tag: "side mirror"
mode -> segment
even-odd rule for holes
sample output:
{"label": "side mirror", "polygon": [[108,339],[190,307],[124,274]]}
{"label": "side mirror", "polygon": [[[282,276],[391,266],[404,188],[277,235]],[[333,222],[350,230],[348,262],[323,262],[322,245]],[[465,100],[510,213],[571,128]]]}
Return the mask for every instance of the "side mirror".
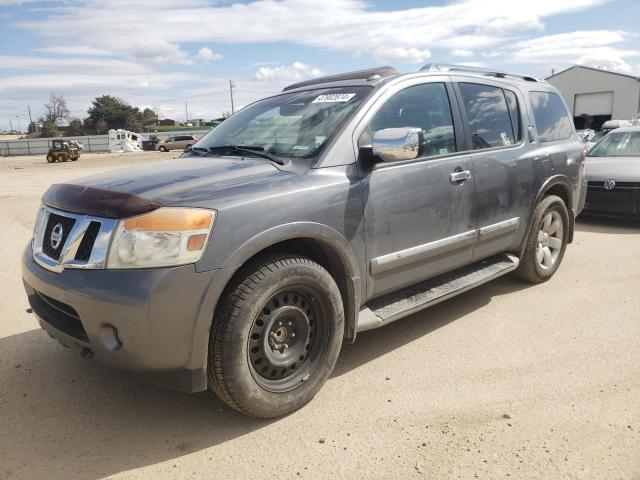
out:
{"label": "side mirror", "polygon": [[390,162],[414,159],[418,157],[422,133],[421,129],[413,127],[402,127],[398,128],[390,128],[377,131],[373,133],[372,148],[373,155],[377,156],[386,162]]}

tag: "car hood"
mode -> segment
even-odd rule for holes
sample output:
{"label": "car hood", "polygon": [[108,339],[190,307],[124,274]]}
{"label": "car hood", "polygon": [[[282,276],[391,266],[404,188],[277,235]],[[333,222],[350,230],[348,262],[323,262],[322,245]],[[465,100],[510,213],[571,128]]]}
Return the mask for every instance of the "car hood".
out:
{"label": "car hood", "polygon": [[589,181],[604,181],[609,179],[613,179],[617,182],[640,182],[640,157],[587,157],[586,162],[586,176]]}
{"label": "car hood", "polygon": [[142,198],[160,205],[197,205],[215,198],[225,197],[225,192],[243,187],[259,190],[259,185],[270,185],[279,184],[278,180],[284,180],[297,174],[279,170],[268,161],[260,159],[233,157],[185,157],[138,166],[74,180],[68,183],[81,187],[90,187],[104,191],[116,192]]}

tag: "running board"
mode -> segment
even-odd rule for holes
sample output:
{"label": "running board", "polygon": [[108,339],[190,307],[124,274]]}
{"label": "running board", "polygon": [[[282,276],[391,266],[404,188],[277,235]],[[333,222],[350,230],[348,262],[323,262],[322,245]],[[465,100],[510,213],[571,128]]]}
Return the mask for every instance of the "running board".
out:
{"label": "running board", "polygon": [[399,291],[390,293],[369,302],[359,313],[357,328],[358,332],[364,331],[380,327],[440,302],[513,271],[518,267],[519,258],[512,254],[501,254],[483,260],[437,277],[413,285]]}

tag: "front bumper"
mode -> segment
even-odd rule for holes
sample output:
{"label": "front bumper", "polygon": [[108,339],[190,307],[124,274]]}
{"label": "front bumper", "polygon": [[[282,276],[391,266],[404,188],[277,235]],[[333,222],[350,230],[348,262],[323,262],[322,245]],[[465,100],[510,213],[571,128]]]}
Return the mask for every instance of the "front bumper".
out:
{"label": "front bumper", "polygon": [[585,212],[633,217],[640,217],[640,187],[630,186],[616,187],[612,190],[605,190],[603,186],[603,182],[594,182],[590,181],[588,188],[586,201],[584,209]]}
{"label": "front bumper", "polygon": [[131,270],[98,270],[66,269],[59,273],[46,270],[34,262],[31,248],[29,245],[23,254],[22,265],[23,280],[29,302],[43,329],[65,346],[93,355],[100,362],[112,367],[141,374],[153,382],[173,389],[191,392],[207,389],[206,372],[208,338],[216,302],[232,272],[227,269],[197,273],[193,264],[180,267]]}

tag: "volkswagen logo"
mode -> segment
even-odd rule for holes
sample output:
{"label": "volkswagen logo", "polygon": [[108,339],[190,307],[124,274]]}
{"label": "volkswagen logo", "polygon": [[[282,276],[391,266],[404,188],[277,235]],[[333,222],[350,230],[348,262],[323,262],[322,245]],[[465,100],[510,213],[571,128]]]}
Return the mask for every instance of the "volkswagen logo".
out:
{"label": "volkswagen logo", "polygon": [[50,240],[50,244],[53,250],[57,250],[60,246],[63,238],[64,229],[62,223],[57,223],[53,228],[51,233]]}
{"label": "volkswagen logo", "polygon": [[603,186],[605,190],[612,190],[615,188],[616,184],[615,180],[611,179],[609,179],[604,182]]}

